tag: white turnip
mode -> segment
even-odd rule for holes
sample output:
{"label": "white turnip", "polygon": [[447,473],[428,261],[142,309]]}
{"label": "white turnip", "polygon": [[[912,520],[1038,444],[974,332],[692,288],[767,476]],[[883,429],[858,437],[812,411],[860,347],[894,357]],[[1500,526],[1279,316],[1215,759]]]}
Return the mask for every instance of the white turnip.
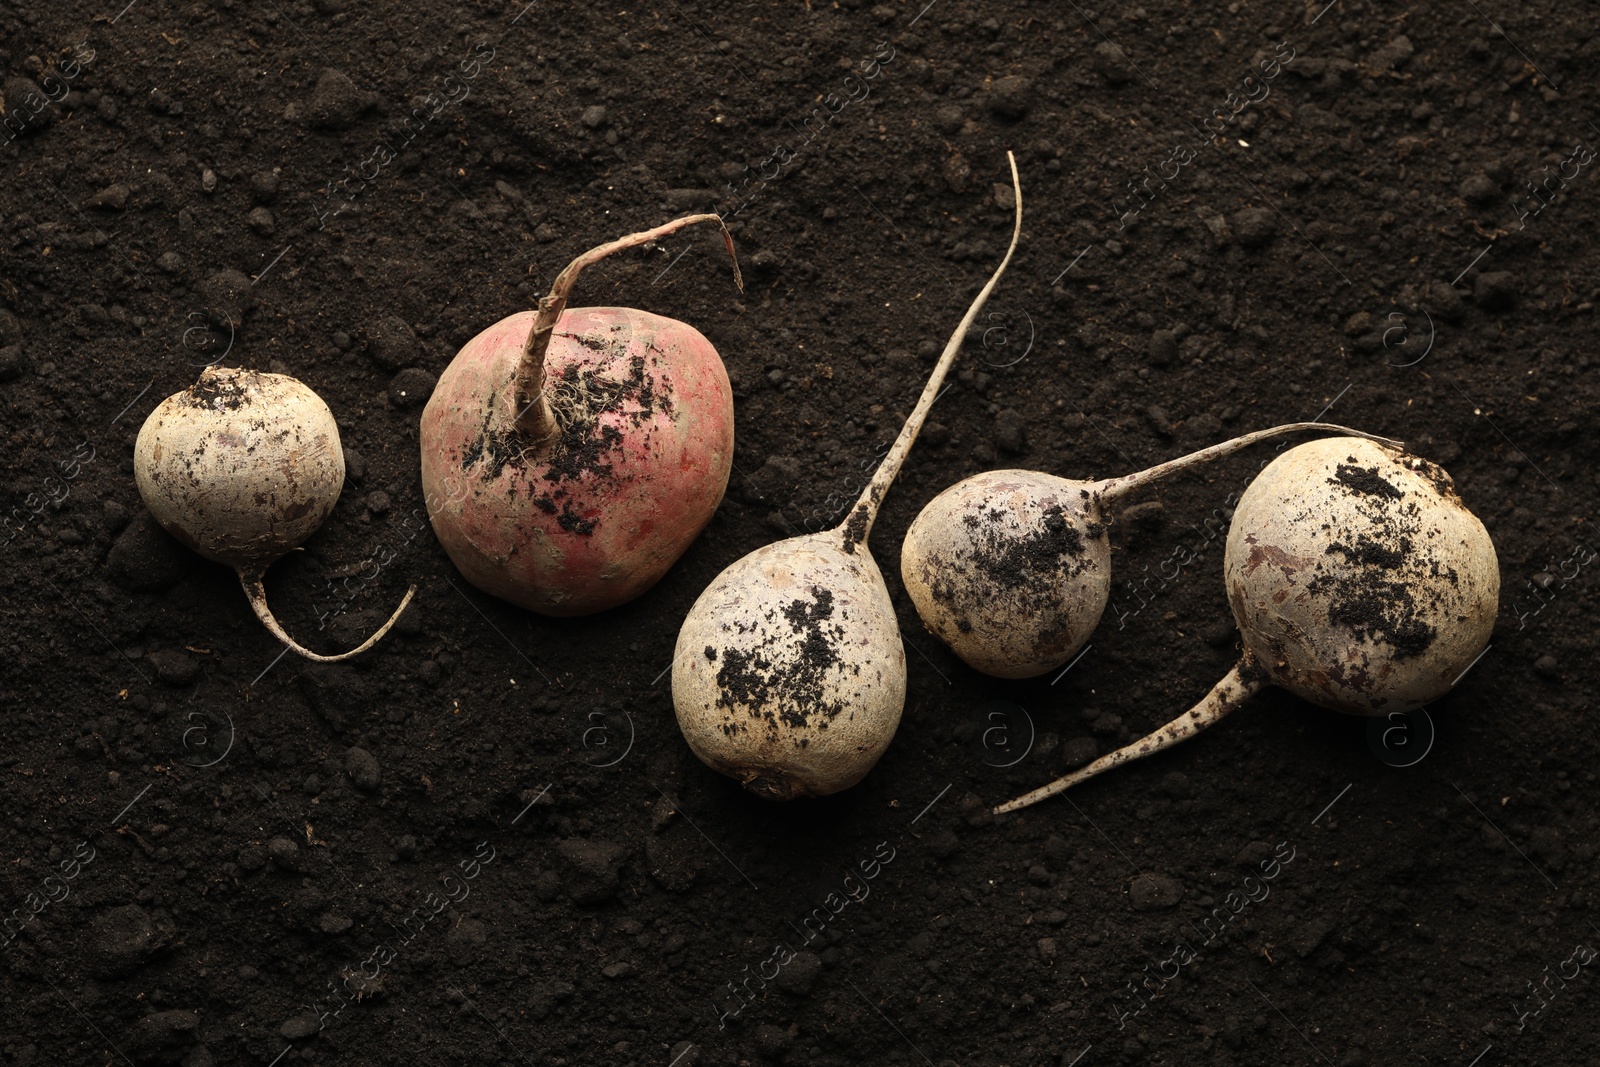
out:
{"label": "white turnip", "polygon": [[1165,477],[1272,437],[1299,431],[1327,431],[1368,436],[1339,426],[1298,422],[1251,433],[1128,476],[1095,481],[1075,481],[1035,471],[1003,470],[980,473],[951,486],[925,506],[908,529],[901,552],[902,581],[926,628],[973,668],[1001,678],[1032,678],[1065,664],[1083,648],[1108,603],[1112,584],[1108,531],[1114,511],[1136,492]]}
{"label": "white turnip", "polygon": [[[722,500],[732,463],[734,420],[731,389],[723,361],[706,337],[682,322],[630,308],[566,308],[567,300],[582,269],[617,251],[645,244],[696,222],[723,222],[714,214],[692,215],[604,244],[575,258],[555,280],[535,311],[519,312],[492,325],[467,343],[444,372],[422,414],[420,441],[425,501],[435,533],[461,574],[483,591],[549,616],[574,616],[598,612],[633,599],[654,585],[702,531]],[[722,226],[727,252],[733,257],[732,239]],[[736,258],[734,280],[743,291]]]}
{"label": "white turnip", "polygon": [[1496,553],[1486,529],[1460,500],[1447,473],[1429,461],[1358,438],[1330,438],[1299,445],[1272,462],[1246,489],[1235,511],[1226,544],[1224,566],[1229,602],[1242,636],[1243,657],[1197,706],[1154,733],[995,810],[997,814],[1026,807],[1123,763],[1146,756],[1189,738],[1231,712],[1267,684],[1275,684],[1312,703],[1351,714],[1378,715],[1414,710],[1448,692],[1485,649],[1498,611],[1499,575]]}
{"label": "white turnip", "polygon": [[391,618],[358,648],[339,655],[322,655],[307,650],[288,636],[268,608],[262,578],[271,564],[309,539],[333,510],[343,486],[345,466],[337,425],[327,405],[308,387],[290,376],[214,366],[204,369],[195,385],[165,399],[143,423],[135,444],[135,478],[140,495],[155,519],[181,542],[204,557],[235,568],[254,612],[271,633],[296,653],[319,662],[338,662],[369,649],[392,627],[415,593],[412,586]]}
{"label": "white turnip", "polygon": [[906,687],[905,656],[892,601],[866,542],[881,503],[917,435],[972,322],[1009,264],[1022,230],[1021,190],[1015,162],[1008,153],[1015,192],[1015,229],[1004,260],[975,299],[943,351],[917,403],[876,473],[839,527],[761,547],[723,570],[698,599],[680,629],[672,669],[672,692],[679,725],[693,752],[710,767],[737,779],[756,794],[777,800],[831,794],[855,785],[874,766],[891,741],[902,714]]}

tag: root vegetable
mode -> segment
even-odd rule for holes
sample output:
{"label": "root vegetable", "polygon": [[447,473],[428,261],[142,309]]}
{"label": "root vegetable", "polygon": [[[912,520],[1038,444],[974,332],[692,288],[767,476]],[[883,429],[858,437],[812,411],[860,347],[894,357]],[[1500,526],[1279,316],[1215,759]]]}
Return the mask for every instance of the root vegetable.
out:
{"label": "root vegetable", "polygon": [[308,387],[290,376],[213,366],[204,369],[195,385],[165,399],[143,423],[135,445],[135,478],[141,497],[157,521],[184,544],[204,557],[235,568],[254,612],[273,635],[298,654],[319,662],[340,662],[371,648],[393,625],[416,592],[412,585],[391,618],[358,648],[339,655],[322,655],[307,650],[288,636],[268,608],[262,577],[270,565],[308,539],[331,513],[342,490],[345,468],[337,425],[329,407]]}
{"label": "root vegetable", "polygon": [[1154,733],[1044,787],[994,809],[998,814],[1028,806],[1107,770],[1185,740],[1224,717],[1267,684],[1275,684],[1312,703],[1351,714],[1379,715],[1413,710],[1447,693],[1485,650],[1498,609],[1499,573],[1494,546],[1481,522],[1461,502],[1447,473],[1429,461],[1359,439],[1332,438],[1302,444],[1272,462],[1240,497],[1226,543],[1224,566],[1230,605],[1242,635],[1242,660],[1193,709]]}
{"label": "root vegetable", "polygon": [[1254,432],[1128,476],[1096,481],[1075,481],[1035,471],[1005,470],[980,473],[950,487],[926,505],[909,528],[901,552],[902,581],[926,628],[975,669],[1000,678],[1032,678],[1064,665],[1083,648],[1108,603],[1112,584],[1108,530],[1111,515],[1130,495],[1171,474],[1232,453],[1259,441],[1293,432],[1324,431],[1369,436],[1323,423],[1295,423]]}
{"label": "root vegetable", "polygon": [[[454,564],[474,586],[518,605],[554,617],[595,613],[635,598],[655,584],[700,533],[722,500],[732,463],[734,420],[731,389],[723,362],[710,342],[689,324],[627,307],[566,308],[570,293],[582,269],[618,251],[644,244],[698,222],[721,225],[730,258],[734,245],[718,215],[692,215],[604,244],[577,257],[558,276],[536,310],[506,317],[467,342],[444,372],[423,412],[420,439],[425,499],[433,528]],[[735,284],[743,285],[734,259]]]}
{"label": "root vegetable", "polygon": [[1008,152],[1016,197],[1014,232],[1005,258],[972,304],[943,351],[918,402],[887,455],[842,524],[832,530],[785,540],[756,550],[725,569],[697,599],[679,633],[672,669],[672,691],[679,724],[693,752],[710,767],[738,779],[754,793],[774,800],[831,794],[855,785],[874,766],[891,741],[902,714],[906,689],[905,655],[892,602],[866,542],[879,507],[917,435],[970,326],[1012,259],[1021,232],[1022,204],[1016,165]]}

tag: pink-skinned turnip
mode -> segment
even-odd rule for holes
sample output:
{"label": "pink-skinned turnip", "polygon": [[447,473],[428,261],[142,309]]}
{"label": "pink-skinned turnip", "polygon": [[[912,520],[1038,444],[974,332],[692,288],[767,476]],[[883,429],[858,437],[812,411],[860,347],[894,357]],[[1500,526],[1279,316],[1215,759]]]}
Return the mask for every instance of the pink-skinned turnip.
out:
{"label": "pink-skinned turnip", "polygon": [[[631,600],[655,584],[699,534],[722,500],[731,468],[734,432],[732,396],[726,369],[711,342],[686,323],[632,308],[565,306],[581,269],[612,253],[652,241],[693,223],[722,221],[714,213],[690,216],[602,245],[578,257],[561,272],[536,310],[519,312],[492,325],[467,343],[442,375],[421,416],[421,462],[426,504],[435,533],[462,575],[483,591],[542,614],[564,617],[595,613]],[[732,239],[722,227],[727,250],[733,257]]]}

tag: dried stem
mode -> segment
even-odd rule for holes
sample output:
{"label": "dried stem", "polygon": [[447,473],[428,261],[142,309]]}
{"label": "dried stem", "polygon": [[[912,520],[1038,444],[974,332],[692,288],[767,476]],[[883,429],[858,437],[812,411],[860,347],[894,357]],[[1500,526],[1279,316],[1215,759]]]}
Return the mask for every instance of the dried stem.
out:
{"label": "dried stem", "polygon": [[1100,481],[1096,484],[1095,491],[1103,503],[1110,504],[1166,476],[1196,465],[1229,455],[1259,441],[1285,434],[1303,431],[1326,431],[1370,440],[1388,447],[1404,449],[1403,442],[1370,434],[1338,425],[1318,422],[1302,422],[1282,425],[1254,432],[1214,445],[1136,473]]}
{"label": "dried stem", "polygon": [[268,630],[291,650],[310,660],[327,663],[344,661],[370,649],[392,628],[412,599],[416,590],[415,585],[410,586],[398,608],[377,632],[356,648],[346,653],[335,655],[324,655],[315,653],[305,648],[292,639],[276,620],[268,605],[263,582],[264,572],[251,576],[241,569],[239,575],[244,591],[255,613]]}
{"label": "dried stem", "polygon": [[887,455],[838,530],[843,534],[847,549],[853,551],[854,545],[864,542],[869,534],[884,496],[896,476],[918,434],[971,325],[1010,263],[1020,238],[1023,213],[1020,179],[1013,154],[1008,152],[1015,202],[1014,233],[1004,259],[970,306],[945,347],[915,407]]}
{"label": "dried stem", "polygon": [[1019,810],[1056,795],[1103,772],[1170,747],[1197,734],[1235,710],[1265,685],[1265,677],[1242,660],[1196,705],[1183,715],[1140,740],[1099,758],[1084,767],[993,809],[996,815]]}
{"label": "dried stem", "polygon": [[686,226],[702,222],[715,222],[721,228],[726,248],[732,262],[736,286],[743,292],[743,283],[731,235],[719,214],[708,213],[682,217],[649,230],[630,234],[582,253],[565,267],[539,302],[535,319],[526,342],[516,377],[517,429],[539,441],[555,437],[560,431],[545,395],[544,360],[552,332],[566,306],[572,289],[584,268],[618,251],[655,241]]}

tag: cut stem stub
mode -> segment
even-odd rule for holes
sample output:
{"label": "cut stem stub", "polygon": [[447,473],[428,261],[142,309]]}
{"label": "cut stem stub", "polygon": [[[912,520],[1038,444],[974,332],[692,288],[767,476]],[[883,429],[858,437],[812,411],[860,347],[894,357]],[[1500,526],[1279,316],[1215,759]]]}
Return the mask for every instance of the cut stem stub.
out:
{"label": "cut stem stub", "polygon": [[416,590],[415,584],[409,587],[399,606],[383,626],[358,647],[342,654],[326,655],[315,653],[302,646],[289,636],[276,619],[268,606],[263,581],[265,570],[251,576],[241,569],[238,573],[245,593],[255,613],[268,630],[289,649],[312,661],[329,663],[347,660],[368,650],[389,632],[411,601]]}
{"label": "cut stem stub", "polygon": [[744,287],[731,235],[721,217],[713,212],[682,217],[648,230],[630,234],[584,252],[568,264],[555,279],[547,293],[539,300],[535,319],[528,336],[516,375],[517,429],[539,441],[550,439],[559,434],[559,427],[546,397],[544,363],[552,332],[563,312],[579,275],[584,268],[618,251],[649,243],[689,225],[714,221],[721,229],[727,251],[732,261],[735,283],[742,294]]}

